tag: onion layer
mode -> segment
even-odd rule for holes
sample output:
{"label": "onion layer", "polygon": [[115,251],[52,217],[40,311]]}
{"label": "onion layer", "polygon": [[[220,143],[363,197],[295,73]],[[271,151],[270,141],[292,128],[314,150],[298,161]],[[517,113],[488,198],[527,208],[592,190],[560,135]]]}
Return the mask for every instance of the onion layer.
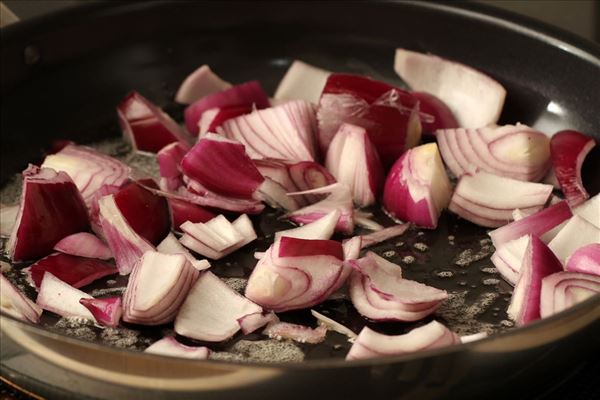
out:
{"label": "onion layer", "polygon": [[107,260],[113,258],[112,252],[108,246],[94,235],[86,232],[75,233],[62,239],[54,246],[54,250],[70,255]]}
{"label": "onion layer", "polygon": [[541,286],[541,294],[540,313],[542,318],[547,317],[573,306],[591,297],[600,293],[600,276],[573,272],[558,272],[543,278]]}
{"label": "onion layer", "polygon": [[280,82],[273,97],[278,100],[298,100],[300,99],[308,101],[314,104],[318,103],[322,91],[331,72],[311,65],[298,60],[294,60],[287,71],[285,75]]}
{"label": "onion layer", "polygon": [[263,334],[267,335],[271,338],[279,340],[284,339],[290,339],[302,343],[318,344],[324,341],[326,336],[327,330],[324,326],[320,326],[314,329],[306,326],[284,322],[277,322],[268,325],[264,331],[263,329]]}
{"label": "onion layer", "polygon": [[117,327],[122,314],[122,301],[121,297],[107,297],[99,299],[91,298],[82,298],[79,300],[80,304],[87,308],[92,314],[97,322],[105,326],[112,327]]}
{"label": "onion layer", "polygon": [[3,273],[0,273],[0,309],[10,315],[21,320],[34,323],[38,323],[43,310],[37,304],[32,301],[9,281],[4,275]]}
{"label": "onion layer", "polygon": [[92,320],[96,320],[87,308],[80,304],[80,299],[85,298],[91,299],[93,297],[71,286],[57,278],[51,272],[46,272],[43,276],[36,302],[38,306],[46,310],[50,311],[63,317],[80,317]]}
{"label": "onion layer", "polygon": [[182,104],[190,104],[204,97],[220,91],[226,90],[232,86],[229,82],[224,81],[213,72],[208,65],[202,65],[185,78],[181,84],[175,96],[175,102]]}
{"label": "onion layer", "polygon": [[600,194],[598,194],[593,197],[585,202],[572,209],[573,213],[579,216],[595,226],[600,229]]}
{"label": "onion layer", "polygon": [[[458,128],[459,126],[454,115],[445,103],[435,96],[429,93],[423,92],[412,92],[411,94],[419,100],[419,105],[423,135],[434,135],[435,131],[439,129],[449,129]],[[433,117],[432,121],[424,116]]]}
{"label": "onion layer", "polygon": [[549,243],[549,247],[563,264],[565,263],[569,256],[582,246],[595,243],[600,243],[600,229],[596,227],[577,215],[574,215],[567,223]]}
{"label": "onion layer", "polygon": [[581,247],[574,252],[567,260],[565,267],[565,270],[571,272],[577,272],[591,274],[600,276],[600,243],[593,243]]}
{"label": "onion layer", "polygon": [[35,287],[39,288],[45,273],[50,272],[54,276],[67,284],[77,288],[85,286],[100,278],[110,275],[118,273],[118,270],[112,265],[108,263],[97,259],[81,257],[67,254],[55,253],[36,262],[29,267],[25,269]]}
{"label": "onion layer", "polygon": [[155,342],[144,350],[144,352],[154,354],[176,357],[193,359],[204,360],[208,358],[210,354],[210,350],[206,347],[202,346],[201,347],[189,346],[181,344],[173,337],[165,337]]}

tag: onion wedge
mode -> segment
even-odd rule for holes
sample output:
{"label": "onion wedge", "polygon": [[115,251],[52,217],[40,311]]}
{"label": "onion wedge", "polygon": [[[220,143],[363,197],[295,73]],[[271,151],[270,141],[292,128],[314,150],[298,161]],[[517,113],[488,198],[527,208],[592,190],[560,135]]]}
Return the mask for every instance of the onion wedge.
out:
{"label": "onion wedge", "polygon": [[294,60],[287,71],[285,75],[280,82],[273,97],[277,100],[305,100],[314,104],[318,103],[322,91],[331,72],[311,65],[298,60]]}
{"label": "onion wedge", "polygon": [[302,343],[318,344],[324,341],[326,336],[327,330],[324,326],[320,326],[315,329],[302,325],[284,322],[276,322],[271,324],[270,324],[263,330],[263,334],[278,340],[285,339],[290,339]]}
{"label": "onion wedge", "polygon": [[112,252],[108,246],[94,235],[86,232],[80,232],[68,236],[62,239],[54,246],[54,250],[67,254],[76,256],[106,260],[113,258]]}
{"label": "onion wedge", "polygon": [[174,338],[169,336],[170,337],[165,337],[155,342],[143,351],[146,353],[156,354],[166,356],[185,358],[203,360],[207,359],[210,353],[208,348],[203,346],[199,347],[183,345]]}
{"label": "onion wedge", "polygon": [[89,284],[98,279],[114,274],[118,273],[118,269],[107,262],[92,258],[88,258],[59,253],[55,253],[39,260],[24,270],[29,276],[32,282],[36,288],[40,288],[43,277],[48,271],[54,276],[67,284],[76,288],[80,288]]}
{"label": "onion wedge", "polygon": [[189,105],[204,97],[227,89],[232,86],[230,83],[223,80],[213,72],[208,65],[202,65],[185,78],[181,84],[175,96],[175,100],[177,103]]}
{"label": "onion wedge", "polygon": [[97,322],[104,326],[113,327],[117,327],[122,314],[122,301],[121,297],[108,297],[99,299],[91,298],[80,298],[79,303],[88,309],[92,314]]}
{"label": "onion wedge", "polygon": [[600,276],[583,273],[569,272],[558,272],[543,278],[541,286],[540,313],[541,317],[544,318],[564,310],[589,298],[600,293]]}
{"label": "onion wedge", "polygon": [[577,215],[574,215],[567,223],[549,243],[548,245],[561,262],[564,264],[570,255],[574,253],[579,248],[586,245],[596,243],[600,243],[600,229],[596,227]]}
{"label": "onion wedge", "polygon": [[18,319],[34,323],[38,323],[43,310],[37,304],[32,301],[6,278],[3,273],[0,273],[0,309],[4,312]]}
{"label": "onion wedge", "polygon": [[600,243],[592,243],[579,248],[566,260],[565,270],[571,272],[578,272],[600,276]]}
{"label": "onion wedge", "polygon": [[[423,92],[411,92],[412,96],[419,100],[419,105],[423,135],[432,136],[439,129],[451,129],[459,127],[458,123],[452,112],[445,103],[435,96],[429,93]],[[425,118],[425,116],[431,117],[433,119]]]}
{"label": "onion wedge", "polygon": [[80,304],[80,299],[85,298],[91,299],[93,297],[71,286],[57,278],[51,272],[46,272],[43,276],[36,302],[36,304],[45,310],[50,311],[63,317],[79,317],[89,319],[95,321],[93,315],[87,308]]}
{"label": "onion wedge", "polygon": [[595,195],[595,196],[581,204],[572,209],[573,213],[579,216],[595,226],[600,229],[600,194]]}

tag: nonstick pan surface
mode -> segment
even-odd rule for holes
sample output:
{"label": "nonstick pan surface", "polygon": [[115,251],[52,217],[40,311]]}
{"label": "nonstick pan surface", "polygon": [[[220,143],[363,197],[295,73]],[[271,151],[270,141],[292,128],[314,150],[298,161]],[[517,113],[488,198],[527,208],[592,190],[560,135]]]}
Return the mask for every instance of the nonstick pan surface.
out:
{"label": "nonstick pan surface", "polygon": [[[228,80],[241,82],[257,78],[271,93],[291,61],[296,58],[328,69],[365,74],[401,85],[392,68],[394,48],[401,47],[430,52],[466,63],[489,73],[509,90],[501,123],[523,122],[550,133],[570,127],[598,137],[600,130],[600,50],[594,45],[524,19],[489,12],[470,5],[454,6],[427,3],[357,2],[253,2],[157,3],[146,4],[126,3],[92,5],[10,27],[2,31],[2,150],[0,177],[4,185],[31,160],[39,159],[45,146],[58,137],[91,144],[120,135],[113,108],[129,90],[136,89],[179,119],[182,111],[171,100],[182,77],[204,62]],[[482,329],[497,333],[479,343],[404,357],[348,364],[341,361],[349,345],[340,335],[330,334],[324,346],[300,346],[309,362],[265,367],[260,363],[238,368],[253,374],[274,370],[277,376],[240,386],[223,383],[214,395],[261,394],[269,387],[293,398],[319,392],[350,396],[421,398],[440,395],[476,396],[498,386],[496,393],[506,393],[514,389],[497,381],[500,375],[507,383],[539,379],[533,375],[546,374],[541,383],[567,365],[575,365],[598,348],[598,317],[600,300],[596,297],[568,312],[524,329],[512,330],[505,312],[511,289],[493,270],[488,258],[492,250],[483,229],[445,213],[437,231],[415,230],[374,249],[403,267],[408,277],[450,291],[454,300],[434,316],[461,333],[473,333]],[[117,359],[139,359],[177,371],[187,369],[205,378],[206,370],[230,370],[221,362],[191,364],[105,347],[112,342],[101,330],[90,328],[78,331],[78,341],[61,335],[82,327],[56,325],[56,319],[46,317],[43,330],[27,327],[26,331],[48,346],[60,346],[99,352],[113,361]],[[270,212],[253,221],[264,238],[241,253],[216,264],[216,270],[221,276],[240,277],[248,274],[254,251],[267,248],[272,232],[287,225]],[[366,323],[342,297],[317,308],[357,331]],[[128,326],[139,334],[126,347],[141,349],[168,331],[168,327],[150,329]],[[593,193],[599,192],[599,158],[596,152],[586,161],[584,178]],[[399,334],[416,325],[406,324],[376,324],[377,330]],[[314,325],[314,321],[305,311],[285,314],[283,319]],[[200,380],[189,387],[179,382],[181,391],[203,390],[209,387]],[[113,289],[124,283],[102,281],[90,290]],[[226,351],[235,341],[213,348]],[[112,368],[125,376],[133,369]],[[113,146],[111,150],[123,155],[123,146]]]}

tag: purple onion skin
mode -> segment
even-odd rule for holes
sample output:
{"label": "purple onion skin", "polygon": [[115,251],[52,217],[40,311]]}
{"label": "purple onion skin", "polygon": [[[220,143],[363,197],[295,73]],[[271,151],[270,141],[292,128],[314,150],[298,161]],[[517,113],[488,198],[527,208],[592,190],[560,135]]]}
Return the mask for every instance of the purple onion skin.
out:
{"label": "purple onion skin", "polygon": [[428,114],[434,117],[434,122],[427,122],[421,117],[422,133],[432,138],[436,137],[434,134],[437,129],[451,129],[460,127],[453,113],[443,101],[431,94],[424,92],[412,92],[411,94],[419,100],[419,107],[421,112]]}
{"label": "purple onion skin", "polygon": [[96,320],[96,321],[105,326],[111,327],[115,327],[118,325],[122,312],[122,301],[121,297],[106,297],[108,298],[94,299],[82,298],[79,302],[90,311]]}
{"label": "purple onion skin", "polygon": [[57,253],[42,259],[31,265],[29,271],[32,280],[38,289],[40,286],[45,272],[49,272],[62,281],[76,288],[80,288],[92,282],[97,279],[110,275],[118,273],[118,270],[111,264],[101,260],[76,256],[61,253]]}

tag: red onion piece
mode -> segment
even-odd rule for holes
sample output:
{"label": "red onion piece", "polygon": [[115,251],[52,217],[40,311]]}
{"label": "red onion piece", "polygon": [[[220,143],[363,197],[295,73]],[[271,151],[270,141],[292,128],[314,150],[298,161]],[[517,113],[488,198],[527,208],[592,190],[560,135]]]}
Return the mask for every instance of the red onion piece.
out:
{"label": "red onion piece", "polygon": [[228,138],[236,140],[245,145],[248,155],[253,159],[272,158],[294,161],[313,161],[316,157],[316,151],[314,141],[314,137],[316,129],[316,122],[314,106],[305,100],[296,100],[274,107],[261,110],[256,110],[249,114],[226,120],[216,131]]}
{"label": "red onion piece", "polygon": [[[411,95],[419,100],[419,105],[423,135],[432,136],[439,129],[450,129],[459,127],[458,123],[452,112],[445,103],[435,96],[429,93],[423,92],[412,92]],[[424,114],[433,117],[433,121],[424,118]]]}
{"label": "red onion piece", "polygon": [[180,165],[183,158],[190,148],[188,145],[180,142],[174,142],[161,149],[157,154],[157,159],[159,167],[160,176],[165,183],[164,186],[169,190],[176,190],[182,183],[181,176],[182,174]]}
{"label": "red onion piece", "polygon": [[319,326],[323,326],[328,330],[332,330],[348,337],[350,341],[354,341],[358,335],[345,326],[326,316],[314,310],[311,310],[311,314],[318,320]]}
{"label": "red onion piece", "polygon": [[551,139],[550,144],[552,163],[556,177],[565,196],[571,206],[576,206],[582,203],[589,198],[589,194],[583,185],[581,174],[581,168],[587,155],[596,144],[595,139],[578,131],[570,130],[566,130],[555,133]]}
{"label": "red onion piece", "polygon": [[175,198],[168,198],[172,221],[171,229],[175,231],[181,231],[180,227],[184,222],[189,221],[193,223],[206,222],[215,217],[217,215],[203,207],[202,207],[187,201],[182,200]]}
{"label": "red onion piece", "polygon": [[279,319],[275,313],[271,312],[265,313],[259,312],[246,315],[238,319],[238,322],[243,333],[246,335],[253,332],[262,327],[268,324],[275,323],[279,322]]}
{"label": "red onion piece", "polygon": [[204,137],[207,133],[211,133],[217,132],[217,129],[227,121],[240,116],[251,113],[254,109],[253,105],[243,105],[239,106],[229,106],[213,108],[207,110],[203,112],[198,123],[199,131],[199,137]]}
{"label": "red onion piece", "polygon": [[600,243],[593,243],[581,247],[574,252],[567,260],[565,267],[565,270],[571,272],[577,272],[596,275],[600,276]]}
{"label": "red onion piece", "polygon": [[506,91],[499,83],[483,73],[463,64],[438,57],[434,55],[423,54],[399,48],[396,52],[394,66],[396,72],[413,90],[426,92],[435,95],[449,107],[458,121],[460,126],[468,128],[477,128],[496,123],[501,113],[506,95]]}
{"label": "red onion piece", "polygon": [[76,288],[80,288],[89,284],[96,280],[119,272],[113,265],[106,262],[92,258],[79,257],[74,255],[55,253],[36,262],[26,269],[28,274],[36,288],[40,288],[43,277],[46,272],[52,273],[54,276],[67,284]]}
{"label": "red onion piece", "polygon": [[415,321],[421,319],[435,311],[442,301],[448,297],[446,292],[414,281],[407,280],[402,278],[402,272],[400,267],[369,251],[366,257],[350,262],[355,269],[350,278],[349,292],[353,305],[365,317],[378,321]]}
{"label": "red onion piece", "polygon": [[300,224],[307,224],[315,221],[335,210],[339,210],[340,216],[336,225],[336,231],[348,234],[351,234],[354,229],[353,207],[352,196],[350,190],[346,185],[340,183],[336,183],[331,185],[302,192],[288,193],[288,195],[322,194],[329,193],[329,196],[318,202],[292,212],[285,215],[291,220]]}
{"label": "red onion piece", "polygon": [[189,189],[181,187],[174,193],[160,191],[160,194],[169,198],[174,198],[187,201],[200,206],[218,210],[228,211],[237,213],[258,214],[262,212],[265,206],[259,200],[253,199],[242,199],[225,196],[206,190],[196,182],[189,181]]}
{"label": "red onion piece", "polygon": [[250,81],[201,98],[187,107],[184,114],[187,129],[192,135],[197,135],[199,131],[198,123],[200,120],[202,113],[209,109],[230,106],[253,106],[259,109],[269,107],[270,103],[268,97],[258,81]]}
{"label": "red onion piece", "polygon": [[19,205],[7,206],[2,205],[0,208],[0,237],[10,237],[18,215],[19,213]]}
{"label": "red onion piece", "polygon": [[69,176],[64,172],[57,172],[48,168],[41,168],[31,165],[23,173],[22,194],[18,213],[7,247],[11,260],[20,261],[38,259],[51,253],[54,246],[61,239],[71,234],[87,230],[89,223],[88,213],[84,202],[77,188]]}
{"label": "red onion piece", "polygon": [[600,293],[600,276],[583,273],[569,272],[558,272],[543,278],[541,285],[540,316],[545,318],[575,305],[591,297]]}
{"label": "red onion piece", "polygon": [[292,211],[296,210],[300,207],[295,197],[291,197],[287,195],[288,189],[279,183],[269,178],[265,178],[264,182],[261,185],[255,195],[255,197],[260,199],[271,207],[274,208],[280,208],[287,211]]}
{"label": "red onion piece", "polygon": [[392,218],[399,220],[413,222],[418,225],[427,228],[436,228],[441,211],[447,207],[452,193],[452,189],[441,160],[436,143],[428,143],[409,150],[402,155],[391,168],[385,182],[383,197],[383,207]]}
{"label": "red onion piece", "polygon": [[236,230],[232,223],[227,220],[222,214],[205,223],[200,223],[194,224],[187,222],[182,225],[182,230],[186,233],[196,237],[208,246],[216,251],[222,251],[244,240],[244,238],[242,234]]}
{"label": "red onion piece", "polygon": [[202,271],[211,267],[211,264],[206,260],[198,260],[194,258],[172,233],[171,233],[157,246],[156,250],[161,253],[166,254],[183,254],[196,270]]}
{"label": "red onion piece", "polygon": [[343,241],[342,246],[343,247],[344,261],[355,260],[359,258],[361,247],[362,249],[362,241],[363,241],[361,236],[355,236],[351,238]]}
{"label": "red onion piece", "polygon": [[[299,163],[288,164],[288,170],[291,178],[298,191],[305,191],[319,188],[334,184],[336,180],[326,168],[315,162],[307,161],[297,162]],[[323,199],[324,195],[314,194],[307,194],[303,196],[310,205]]]}
{"label": "red onion piece", "polygon": [[352,360],[372,358],[391,355],[399,355],[442,347],[460,343],[459,337],[443,325],[436,321],[431,321],[430,323],[412,330],[408,334],[391,336],[378,333],[367,327],[363,328],[346,357],[346,360]]}
{"label": "red onion piece", "polygon": [[263,258],[257,263],[249,279],[245,294],[251,300],[267,309],[277,312],[310,307],[323,301],[344,283],[340,276],[345,275],[342,261],[343,251],[340,243],[327,240],[311,240],[283,237],[276,241],[267,251]]}
{"label": "red onion piece", "polygon": [[400,236],[411,226],[408,222],[403,224],[395,225],[369,234],[360,236],[361,238],[361,248],[365,248],[377,244],[395,237]]}
{"label": "red onion piece", "polygon": [[368,137],[365,129],[351,124],[343,123],[329,145],[325,165],[338,182],[346,184],[351,190],[354,202],[360,207],[364,207],[374,204],[383,184],[384,175],[383,168],[376,150]]}
{"label": "red onion piece", "polygon": [[330,239],[334,232],[340,216],[341,214],[339,210],[333,210],[319,219],[305,225],[299,227],[281,231],[275,233],[275,240],[283,236],[288,237],[304,239],[316,239],[325,240]]}
{"label": "red onion piece", "polygon": [[[488,233],[493,243],[496,248],[507,242],[518,238],[525,235],[530,234],[540,237],[547,244],[558,232],[556,228],[568,220],[572,215],[571,211],[566,201],[562,201],[554,205],[494,230]],[[548,233],[552,234],[545,236]]]}
{"label": "red onion piece", "polygon": [[572,209],[573,213],[579,216],[595,226],[600,229],[600,194],[598,194],[593,197],[585,202],[579,205]]}
{"label": "red onion piece", "polygon": [[146,251],[154,250],[154,247],[145,239],[133,230],[123,215],[116,203],[114,195],[107,195],[98,201],[100,213],[100,220],[105,237],[115,259],[118,268],[121,275],[126,275],[130,273],[134,265]]}
{"label": "red onion piece", "polygon": [[[528,211],[540,211],[549,198],[553,189],[551,185],[546,185],[537,183],[525,182],[490,174],[486,172],[481,171],[473,175],[465,175],[460,179],[449,204],[449,210],[474,223],[483,226],[496,228],[504,225],[512,220],[512,211],[517,208]],[[508,192],[512,196],[506,196]]]}
{"label": "red onion piece", "polygon": [[280,82],[275,93],[274,98],[278,100],[296,100],[300,99],[308,101],[314,104],[318,103],[322,91],[331,72],[311,65],[298,60],[294,60],[288,69],[285,75]]}
{"label": "red onion piece", "polygon": [[87,308],[92,314],[97,322],[102,325],[109,327],[117,327],[122,314],[122,301],[121,297],[107,297],[98,299],[92,298],[82,298],[79,300],[80,304]]}
{"label": "red onion piece", "polygon": [[540,300],[542,284],[542,279],[556,272],[560,272],[563,268],[561,263],[552,252],[548,246],[535,236],[530,236],[529,243],[520,270],[519,279],[515,287],[507,313],[518,325],[523,325],[534,321],[540,318]]}
{"label": "red onion piece", "polygon": [[54,246],[54,250],[70,255],[107,260],[113,258],[112,252],[108,246],[94,235],[86,232],[75,233],[62,239]]}
{"label": "red onion piece", "polygon": [[36,302],[36,304],[45,310],[50,311],[63,317],[79,317],[95,321],[93,315],[87,308],[80,304],[80,299],[85,298],[91,299],[92,297],[84,292],[73,287],[62,281],[49,272],[45,272],[43,276]]}
{"label": "red onion piece", "polygon": [[[182,225],[182,229],[185,233],[180,239],[181,244],[190,249],[206,257],[214,260],[218,260],[246,245],[257,238],[256,232],[253,227],[252,222],[247,215],[243,214],[234,221],[231,228],[242,239],[229,246],[221,250],[217,250],[203,241],[211,241],[207,239],[206,230],[200,228],[200,230],[194,228],[197,224],[186,223]],[[216,247],[222,248],[224,246],[220,245]]]}
{"label": "red onion piece", "polygon": [[574,253],[578,249],[583,246],[594,243],[600,243],[600,229],[596,227],[577,215],[574,215],[567,223],[549,243],[548,245],[561,262],[564,264],[570,255]]}
{"label": "red onion piece", "polygon": [[3,273],[0,273],[0,309],[4,312],[18,319],[34,323],[38,323],[43,310],[38,305],[32,301],[6,278]]}
{"label": "red onion piece", "polygon": [[51,168],[57,171],[63,171],[69,175],[81,193],[86,203],[90,205],[94,195],[99,189],[106,185],[116,186],[119,187],[128,181],[131,171],[128,166],[112,157],[98,152],[88,147],[75,145],[68,145],[59,152],[55,154],[47,156],[42,164],[42,168]]}
{"label": "red onion piece", "polygon": [[134,267],[123,297],[123,321],[137,324],[154,326],[168,323],[175,318],[180,307],[185,300],[188,293],[198,278],[200,272],[194,268],[184,254],[164,254],[148,250]]}
{"label": "red onion piece", "polygon": [[208,359],[211,351],[206,347],[202,346],[200,347],[184,345],[180,343],[173,337],[165,337],[155,342],[143,351],[147,353],[176,357],[203,360]]}
{"label": "red onion piece", "polygon": [[459,337],[461,338],[460,339],[461,343],[468,343],[484,339],[484,338],[488,337],[488,333],[486,332],[479,332],[477,333]]}
{"label": "red onion piece", "polygon": [[371,219],[373,215],[372,213],[366,212],[356,209],[353,216],[356,225],[360,226],[360,227],[374,231],[378,231],[384,229],[383,225],[382,225]]}
{"label": "red onion piece", "polygon": [[240,328],[239,320],[248,314],[262,313],[262,308],[233,290],[216,276],[207,270],[200,277],[192,288],[180,310],[175,321],[175,331],[179,334],[193,339],[214,342],[224,341],[233,336]]}
{"label": "red onion piece", "polygon": [[302,343],[318,344],[324,341],[326,336],[327,330],[324,326],[320,326],[315,329],[302,325],[284,322],[277,322],[268,325],[263,333],[271,338],[279,340],[286,339],[290,339]]}
{"label": "red onion piece", "polygon": [[232,86],[230,83],[223,80],[212,71],[208,65],[202,65],[185,78],[181,84],[175,96],[175,100],[177,103],[189,105],[204,97],[227,89]]}
{"label": "red onion piece", "polygon": [[114,194],[119,193],[120,187],[113,185],[103,185],[95,192],[89,205],[90,223],[92,229],[97,236],[103,240],[106,241],[102,228],[100,220],[100,213],[99,200],[103,197],[110,194]]}
{"label": "red onion piece", "polygon": [[325,154],[335,134],[343,123],[348,123],[365,128],[383,163],[386,168],[392,165],[405,150],[414,146],[419,142],[421,131],[419,116],[418,100],[409,93],[405,91],[382,82],[358,75],[342,74],[333,73],[329,76],[320,99],[317,112],[318,128],[318,141],[322,154]]}
{"label": "red onion piece", "polygon": [[181,142],[186,146],[191,139],[171,117],[158,107],[135,91],[128,94],[117,107],[117,112],[124,139],[131,143],[132,147],[136,150],[153,153],[156,153],[167,145],[174,142]]}
{"label": "red onion piece", "polygon": [[246,153],[244,145],[232,140],[226,139],[218,135],[209,134],[199,140],[195,146],[189,151],[181,162],[181,166],[184,174],[191,179],[197,182],[207,189],[223,196],[250,199],[262,183],[264,179]]}
{"label": "red onion piece", "polygon": [[491,257],[491,260],[501,274],[510,284],[515,285],[519,278],[519,274],[521,267],[522,261],[526,253],[527,248],[529,245],[529,236],[525,235],[521,237],[504,243],[498,247]]}

